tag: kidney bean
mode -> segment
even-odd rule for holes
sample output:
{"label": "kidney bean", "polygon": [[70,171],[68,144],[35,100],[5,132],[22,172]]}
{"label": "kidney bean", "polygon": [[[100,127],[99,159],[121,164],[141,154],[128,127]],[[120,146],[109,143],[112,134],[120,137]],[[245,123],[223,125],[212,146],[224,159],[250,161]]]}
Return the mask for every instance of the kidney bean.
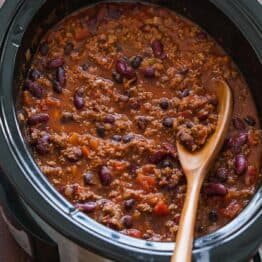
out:
{"label": "kidney bean", "polygon": [[105,136],[105,127],[103,126],[99,126],[96,128],[96,132],[97,134],[100,138],[104,138]]}
{"label": "kidney bean", "polygon": [[227,179],[229,175],[229,170],[226,168],[220,167],[222,168],[218,168],[216,171],[215,176],[220,182],[225,182]]}
{"label": "kidney bean", "polygon": [[239,118],[239,117],[235,117],[232,119],[233,125],[234,127],[239,130],[244,130],[245,128],[245,124],[242,119]]}
{"label": "kidney bean", "polygon": [[132,67],[128,66],[127,65],[124,75],[127,79],[131,79],[136,77],[136,73],[134,69]]}
{"label": "kidney bean", "polygon": [[40,114],[36,114],[29,117],[27,123],[30,125],[35,125],[40,123],[44,123],[48,122],[49,118],[49,115],[45,113],[38,113]]}
{"label": "kidney bean", "polygon": [[250,126],[255,126],[256,125],[256,121],[253,117],[249,116],[246,116],[244,119],[245,122]]}
{"label": "kidney bean", "polygon": [[134,139],[134,135],[130,133],[131,134],[124,135],[122,139],[124,143],[128,143],[132,140]]}
{"label": "kidney bean", "polygon": [[239,153],[241,151],[241,147],[245,144],[246,144],[248,140],[248,136],[247,133],[241,133],[237,136],[231,137],[227,139],[226,139],[224,147],[227,149],[229,149],[233,152],[235,153]]}
{"label": "kidney bean", "polygon": [[29,73],[29,78],[34,81],[40,78],[41,75],[39,71],[35,69],[31,69]]}
{"label": "kidney bean", "polygon": [[74,47],[74,46],[70,41],[69,44],[68,42],[64,48],[64,54],[66,55],[70,55],[70,54],[72,51]]}
{"label": "kidney bean", "polygon": [[80,203],[76,204],[76,208],[80,209],[80,210],[85,212],[88,213],[92,212],[96,209],[97,205],[96,202],[91,201],[84,203]]}
{"label": "kidney bean", "polygon": [[153,78],[155,75],[155,69],[153,67],[149,66],[147,67],[145,67],[143,71],[144,75],[144,77],[149,78]]}
{"label": "kidney bean", "polygon": [[131,66],[136,69],[137,67],[138,69],[141,64],[143,60],[142,56],[137,55],[137,56],[132,57],[131,61],[130,62]]}
{"label": "kidney bean", "polygon": [[212,196],[223,196],[227,194],[227,190],[225,186],[223,184],[217,183],[210,183],[205,187],[205,191],[207,195]]}
{"label": "kidney bean", "polygon": [[89,172],[88,172],[84,174],[84,184],[87,185],[93,185],[94,184],[93,181],[93,173]]}
{"label": "kidney bean", "polygon": [[73,114],[70,112],[63,112],[61,118],[61,122],[66,123],[68,123],[74,120]]}
{"label": "kidney bean", "polygon": [[203,121],[207,119],[209,114],[209,112],[203,109],[201,109],[197,114],[198,119],[201,121]]}
{"label": "kidney bean", "polygon": [[84,92],[85,91],[81,88],[77,90],[76,91],[74,95],[74,103],[75,107],[79,110],[83,108],[85,103],[84,100],[84,96],[83,98]]}
{"label": "kidney bean", "polygon": [[81,64],[83,65],[81,66],[84,71],[87,71],[89,67],[89,64],[87,63],[83,63],[85,64]]}
{"label": "kidney bean", "polygon": [[112,140],[116,142],[120,142],[122,140],[122,136],[120,135],[113,135],[112,138]]}
{"label": "kidney bean", "polygon": [[147,121],[146,117],[141,116],[137,118],[137,124],[139,128],[139,129],[144,130],[145,130],[148,124],[148,119]]}
{"label": "kidney bean", "polygon": [[64,60],[61,58],[54,58],[56,59],[52,59],[48,61],[47,66],[48,69],[55,69],[64,65]]}
{"label": "kidney bean", "polygon": [[61,94],[62,93],[62,89],[63,89],[61,85],[58,81],[54,80],[53,83],[53,88],[54,92],[59,93],[57,94]]}
{"label": "kidney bean", "polygon": [[61,86],[64,87],[66,82],[66,76],[65,71],[63,67],[58,67],[56,77]]}
{"label": "kidney bean", "polygon": [[166,110],[168,109],[169,105],[169,104],[168,100],[164,99],[160,102],[159,106],[160,104],[161,109]]}
{"label": "kidney bean", "polygon": [[112,76],[113,80],[117,83],[123,83],[123,76],[119,73],[114,71],[112,74]]}
{"label": "kidney bean", "polygon": [[201,32],[198,32],[196,36],[197,36],[198,39],[203,40],[207,39],[207,33],[203,31],[199,31]]}
{"label": "kidney bean", "polygon": [[135,163],[131,163],[129,167],[129,171],[132,176],[134,176],[135,175],[138,168],[138,167]]}
{"label": "kidney bean", "polygon": [[167,155],[167,152],[162,151],[158,150],[160,151],[157,151],[150,155],[149,158],[150,162],[154,163],[152,164],[157,164],[161,162]]}
{"label": "kidney bean", "polygon": [[124,216],[123,216],[121,220],[124,227],[130,229],[128,228],[132,228],[133,224],[133,220],[131,216],[130,215],[126,215]]}
{"label": "kidney bean", "polygon": [[44,94],[43,88],[36,82],[30,81],[30,80],[25,83],[25,86],[33,96],[40,99],[43,98]]}
{"label": "kidney bean", "polygon": [[114,124],[115,122],[115,117],[112,115],[106,115],[103,120],[105,122],[103,123]]}
{"label": "kidney bean", "polygon": [[239,147],[240,147],[247,143],[248,139],[248,134],[246,133],[240,133],[239,135],[235,137],[235,145]]}
{"label": "kidney bean", "polygon": [[133,199],[131,198],[124,201],[124,203],[125,209],[129,210],[132,209],[135,204],[136,201]]}
{"label": "kidney bean", "polygon": [[174,163],[172,159],[168,157],[166,158],[165,158],[160,162],[158,166],[161,168],[168,168],[166,167],[172,168],[174,167]]}
{"label": "kidney bean", "polygon": [[214,223],[217,222],[218,218],[218,215],[216,210],[211,210],[208,216],[210,222]]}
{"label": "kidney bean", "polygon": [[151,43],[151,47],[155,56],[156,57],[160,57],[163,53],[163,45],[161,41],[157,39],[155,40]]}
{"label": "kidney bean", "polygon": [[49,46],[47,42],[46,41],[41,43],[40,42],[39,51],[42,56],[46,56],[48,54],[49,50]]}
{"label": "kidney bean", "polygon": [[124,75],[125,75],[126,69],[127,69],[127,65],[126,61],[122,58],[121,58],[117,60],[116,63],[116,70],[119,74]]}
{"label": "kidney bean", "polygon": [[37,139],[36,148],[37,152],[43,155],[43,154],[47,154],[50,150],[50,135],[47,133],[46,133],[41,136],[41,137]]}
{"label": "kidney bean", "polygon": [[190,90],[188,89],[184,89],[183,91],[179,93],[179,97],[182,98],[186,97],[190,94]]}
{"label": "kidney bean", "polygon": [[238,175],[242,175],[246,172],[247,168],[247,161],[245,156],[243,155],[237,155],[235,158],[235,166],[234,164],[236,174]]}
{"label": "kidney bean", "polygon": [[169,128],[171,128],[173,125],[173,119],[169,117],[165,117],[167,118],[164,118],[162,123],[164,127]]}
{"label": "kidney bean", "polygon": [[111,172],[107,166],[102,166],[100,170],[99,175],[100,181],[103,186],[108,186],[110,185],[112,181],[112,177]]}

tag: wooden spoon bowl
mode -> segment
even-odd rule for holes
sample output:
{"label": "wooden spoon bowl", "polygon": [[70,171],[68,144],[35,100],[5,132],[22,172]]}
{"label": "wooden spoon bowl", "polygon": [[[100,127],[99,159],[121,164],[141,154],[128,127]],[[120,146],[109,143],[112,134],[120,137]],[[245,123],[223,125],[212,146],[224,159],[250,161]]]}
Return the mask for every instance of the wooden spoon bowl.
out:
{"label": "wooden spoon bowl", "polygon": [[170,262],[186,262],[191,261],[194,230],[198,204],[201,187],[205,177],[213,163],[223,144],[231,120],[233,104],[232,103],[232,95],[229,87],[223,80],[214,80],[210,83],[217,94],[219,104],[218,107],[218,119],[216,129],[203,148],[195,152],[188,151],[184,146],[177,142],[177,147],[179,160],[187,180],[187,190],[184,204],[180,220],[178,232],[176,239],[176,244],[173,255]]}

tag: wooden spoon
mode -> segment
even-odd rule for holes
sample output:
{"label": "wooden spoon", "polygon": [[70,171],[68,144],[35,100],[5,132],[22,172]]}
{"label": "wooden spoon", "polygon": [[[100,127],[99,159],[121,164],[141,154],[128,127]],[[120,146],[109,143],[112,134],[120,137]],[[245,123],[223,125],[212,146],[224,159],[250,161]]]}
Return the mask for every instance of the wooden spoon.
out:
{"label": "wooden spoon", "polygon": [[173,255],[170,262],[187,262],[191,261],[194,230],[195,223],[200,191],[204,179],[223,144],[231,120],[232,110],[232,97],[231,90],[225,82],[221,80],[211,80],[211,87],[217,94],[219,104],[218,105],[218,118],[216,130],[208,140],[204,147],[198,151],[194,152],[189,151],[177,141],[177,147],[179,159],[187,180],[187,190],[184,204],[180,220],[178,232],[176,239],[176,244]]}

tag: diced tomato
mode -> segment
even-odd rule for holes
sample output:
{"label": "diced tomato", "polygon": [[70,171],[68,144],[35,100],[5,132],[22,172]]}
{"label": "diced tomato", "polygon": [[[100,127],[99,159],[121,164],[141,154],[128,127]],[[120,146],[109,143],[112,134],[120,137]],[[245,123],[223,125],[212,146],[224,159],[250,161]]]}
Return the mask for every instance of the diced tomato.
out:
{"label": "diced tomato", "polygon": [[149,191],[155,188],[156,184],[156,180],[155,178],[151,176],[147,176],[140,173],[139,173],[136,179],[139,184],[141,185],[144,190]]}
{"label": "diced tomato", "polygon": [[241,204],[240,204],[235,200],[233,200],[226,208],[220,209],[220,212],[223,216],[227,218],[232,219],[238,214],[242,207]]}
{"label": "diced tomato", "polygon": [[250,165],[250,167],[249,165],[245,176],[245,184],[248,186],[253,185],[256,181],[257,175],[258,175],[257,171],[255,167]]}
{"label": "diced tomato", "polygon": [[165,216],[169,214],[169,211],[168,206],[164,201],[160,200],[155,206],[153,210],[156,215],[161,216]]}
{"label": "diced tomato", "polygon": [[82,148],[82,152],[85,157],[88,158],[89,157],[89,153],[90,153],[88,148],[86,147],[88,146],[83,146]]}
{"label": "diced tomato", "polygon": [[140,230],[134,229],[128,229],[127,232],[128,235],[132,237],[139,238],[141,238],[142,234]]}

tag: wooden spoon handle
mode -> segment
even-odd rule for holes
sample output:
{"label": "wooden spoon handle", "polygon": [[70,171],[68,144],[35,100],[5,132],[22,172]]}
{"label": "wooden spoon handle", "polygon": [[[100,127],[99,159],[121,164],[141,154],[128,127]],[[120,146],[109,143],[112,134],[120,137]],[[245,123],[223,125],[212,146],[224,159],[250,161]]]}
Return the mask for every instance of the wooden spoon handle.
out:
{"label": "wooden spoon handle", "polygon": [[176,239],[176,244],[174,253],[171,259],[171,262],[190,262],[192,255],[192,249],[195,223],[200,192],[202,181],[196,181],[196,179],[188,179],[187,190],[184,204],[182,212],[180,219],[178,233]]}

